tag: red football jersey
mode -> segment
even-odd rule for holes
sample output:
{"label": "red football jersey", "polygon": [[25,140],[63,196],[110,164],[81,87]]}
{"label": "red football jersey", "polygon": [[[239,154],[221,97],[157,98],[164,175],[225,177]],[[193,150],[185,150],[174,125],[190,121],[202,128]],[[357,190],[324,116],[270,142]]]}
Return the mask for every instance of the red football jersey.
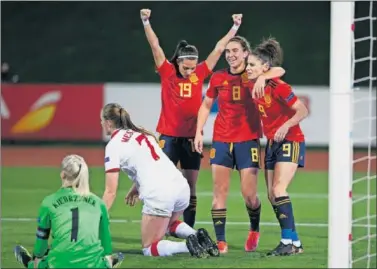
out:
{"label": "red football jersey", "polygon": [[[296,113],[291,107],[296,102],[298,98],[293,92],[290,85],[279,79],[271,79],[267,84],[265,88],[265,93],[264,97],[254,100],[258,107],[262,122],[264,135],[269,139],[273,139],[276,132],[280,127]],[[286,140],[291,141],[304,142],[304,135],[298,123],[297,125],[291,127],[288,132],[285,138]]]}
{"label": "red football jersey", "polygon": [[226,142],[241,142],[261,138],[261,127],[259,114],[254,103],[253,103],[251,95],[248,89],[249,81],[246,73],[236,74],[232,74],[226,69],[216,72],[212,75],[206,95],[211,98],[217,98],[219,111],[214,124],[213,141]]}
{"label": "red football jersey", "polygon": [[194,137],[196,133],[197,121],[198,112],[202,102],[202,89],[204,81],[211,73],[205,61],[198,64],[194,72],[187,78],[180,77],[177,72],[173,64],[166,60],[158,69],[161,80],[161,96],[162,106],[159,120],[157,128],[157,132],[161,134],[178,137]]}

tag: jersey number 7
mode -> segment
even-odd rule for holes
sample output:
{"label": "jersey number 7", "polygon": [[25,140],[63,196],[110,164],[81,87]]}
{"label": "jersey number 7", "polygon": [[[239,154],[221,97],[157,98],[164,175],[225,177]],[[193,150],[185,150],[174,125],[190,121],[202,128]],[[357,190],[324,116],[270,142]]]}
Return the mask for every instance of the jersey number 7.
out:
{"label": "jersey number 7", "polygon": [[135,138],[139,145],[142,145],[142,143],[144,140],[146,144],[150,150],[152,157],[156,161],[160,159],[159,155],[156,153],[155,149],[151,143],[148,138],[145,134],[141,134]]}

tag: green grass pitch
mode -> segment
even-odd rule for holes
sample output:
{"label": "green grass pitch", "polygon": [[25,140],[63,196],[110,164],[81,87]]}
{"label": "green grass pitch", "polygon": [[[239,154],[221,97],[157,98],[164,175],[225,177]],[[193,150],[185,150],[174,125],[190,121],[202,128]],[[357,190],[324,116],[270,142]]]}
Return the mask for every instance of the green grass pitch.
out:
{"label": "green grass pitch", "polygon": [[[112,221],[111,227],[114,250],[125,252],[125,260],[122,265],[123,268],[177,268],[181,267],[188,268],[200,267],[213,268],[302,268],[306,267],[315,268],[327,268],[327,236],[328,230],[327,223],[328,215],[327,172],[309,172],[299,171],[289,190],[293,204],[298,233],[305,247],[305,254],[288,257],[262,257],[265,252],[276,246],[279,240],[280,234],[279,227],[267,199],[264,181],[261,175],[258,188],[262,202],[261,233],[260,245],[256,253],[245,253],[243,247],[249,227],[247,213],[239,189],[238,174],[234,171],[228,203],[228,209],[226,233],[229,246],[229,253],[218,258],[211,258],[203,260],[192,258],[187,254],[164,258],[146,257],[142,256],[140,244],[140,223],[141,209],[140,205],[133,208],[126,206],[123,201],[125,195],[131,182],[123,174],[120,179],[120,187],[116,201],[110,213]],[[37,210],[42,199],[60,187],[59,170],[55,168],[12,168],[6,167],[2,169],[1,207],[2,229],[1,268],[20,268],[13,255],[13,247],[17,244],[21,244],[31,250],[35,239]],[[197,227],[206,227],[214,238],[210,214],[211,204],[211,175],[209,171],[203,170],[200,175],[198,190]],[[104,188],[104,179],[103,168],[92,168],[90,172],[92,191],[101,196]],[[363,240],[353,246],[353,258],[358,258],[367,254],[368,240]],[[367,221],[358,223],[352,233],[356,239],[368,234]],[[354,218],[366,216],[367,199],[354,206]],[[358,183],[354,191],[355,196],[367,194],[367,184]],[[376,215],[376,198],[370,201],[371,214]],[[376,241],[375,237],[370,242],[371,253],[376,253]],[[375,217],[369,230],[374,235],[376,230],[376,220]],[[353,266],[358,267],[365,267],[368,260],[363,260]],[[371,186],[372,194],[376,195],[376,185],[374,180]],[[376,258],[372,256],[370,266],[376,268]]]}

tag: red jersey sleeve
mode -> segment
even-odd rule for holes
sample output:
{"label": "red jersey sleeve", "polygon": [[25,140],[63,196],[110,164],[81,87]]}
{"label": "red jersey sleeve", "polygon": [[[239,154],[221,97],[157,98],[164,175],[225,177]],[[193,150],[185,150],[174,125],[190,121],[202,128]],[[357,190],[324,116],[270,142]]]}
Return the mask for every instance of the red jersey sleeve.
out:
{"label": "red jersey sleeve", "polygon": [[198,77],[203,80],[205,80],[212,72],[208,67],[206,61],[202,61],[204,62],[199,63],[196,68],[195,73],[197,73]]}
{"label": "red jersey sleeve", "polygon": [[212,98],[216,98],[218,94],[217,88],[216,85],[217,84],[216,82],[218,79],[216,75],[217,74],[215,74],[211,76],[208,86],[206,94],[207,97]]}
{"label": "red jersey sleeve", "polygon": [[295,102],[296,102],[298,98],[297,97],[293,92],[291,86],[287,84],[279,84],[275,89],[275,93],[281,101],[282,101],[290,107],[292,107]]}
{"label": "red jersey sleeve", "polygon": [[161,77],[165,77],[169,75],[173,72],[175,72],[175,68],[173,64],[171,64],[166,58],[162,65],[158,68],[157,69],[157,70]]}

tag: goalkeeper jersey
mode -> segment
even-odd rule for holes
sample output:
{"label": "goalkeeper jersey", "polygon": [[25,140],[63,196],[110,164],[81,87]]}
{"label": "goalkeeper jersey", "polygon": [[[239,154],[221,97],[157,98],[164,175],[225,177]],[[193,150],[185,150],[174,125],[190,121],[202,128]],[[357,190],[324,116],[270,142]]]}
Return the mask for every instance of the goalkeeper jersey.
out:
{"label": "goalkeeper jersey", "polygon": [[93,194],[86,196],[80,196],[71,188],[61,188],[55,193],[46,197],[43,201],[39,211],[37,236],[37,240],[34,249],[34,255],[39,258],[43,258],[48,246],[48,239],[51,231],[52,245],[47,257],[47,261],[50,268],[98,268],[105,267],[103,257],[112,253],[111,239],[108,214],[105,204],[100,198]]}

